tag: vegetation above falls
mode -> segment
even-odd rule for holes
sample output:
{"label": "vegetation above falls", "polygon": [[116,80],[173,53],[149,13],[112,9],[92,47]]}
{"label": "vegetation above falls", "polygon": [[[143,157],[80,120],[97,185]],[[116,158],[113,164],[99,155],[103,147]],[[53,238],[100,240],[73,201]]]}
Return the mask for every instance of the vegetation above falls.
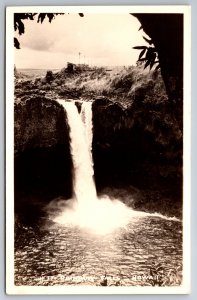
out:
{"label": "vegetation above falls", "polygon": [[47,71],[45,76],[35,77],[34,75],[16,71],[15,80],[15,93],[16,99],[24,100],[35,95],[46,96],[56,98],[64,98],[91,100],[99,96],[105,96],[120,103],[125,107],[130,106],[137,98],[141,97],[144,103],[149,102],[157,104],[166,101],[167,97],[164,84],[159,70],[153,71],[144,70],[143,66],[117,67],[110,68],[98,67],[91,68],[87,66],[83,67],[78,67],[74,70],[70,72],[68,68],[64,68],[57,72]]}

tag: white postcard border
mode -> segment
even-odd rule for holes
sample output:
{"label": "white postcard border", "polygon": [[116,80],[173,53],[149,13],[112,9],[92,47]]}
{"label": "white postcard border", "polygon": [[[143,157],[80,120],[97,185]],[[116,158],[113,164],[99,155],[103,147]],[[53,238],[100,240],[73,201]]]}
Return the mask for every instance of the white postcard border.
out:
{"label": "white postcard border", "polygon": [[[175,5],[141,6],[119,6],[23,6],[7,7],[6,14],[6,291],[8,295],[19,294],[72,294],[188,294],[191,288],[190,284],[191,280],[190,272],[191,266],[190,255],[191,257],[191,226],[190,222],[191,208],[191,138],[191,23],[191,9],[189,5],[183,5],[179,6]],[[31,11],[42,12],[64,12],[77,13],[81,12],[88,13],[119,13],[123,12],[136,13],[160,13],[184,13],[184,158],[183,165],[184,169],[183,202],[183,274],[183,284],[179,287],[107,287],[77,286],[15,286],[14,283],[14,173],[14,103],[13,99],[14,91],[14,54],[13,39],[14,35],[13,20],[13,14],[17,12],[33,12]]]}

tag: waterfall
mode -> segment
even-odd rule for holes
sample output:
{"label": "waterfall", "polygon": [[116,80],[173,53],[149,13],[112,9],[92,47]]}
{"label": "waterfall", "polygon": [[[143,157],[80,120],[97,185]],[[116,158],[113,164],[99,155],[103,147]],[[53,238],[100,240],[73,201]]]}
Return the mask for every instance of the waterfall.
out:
{"label": "waterfall", "polygon": [[97,234],[106,234],[111,232],[120,228],[126,228],[132,218],[132,223],[137,222],[141,219],[152,216],[174,221],[180,221],[175,218],[169,218],[155,213],[155,214],[137,211],[130,208],[116,198],[111,198],[110,196],[103,194],[98,197],[97,196],[94,180],[94,174],[92,154],[92,139],[93,135],[92,112],[92,102],[82,102],[81,113],[79,113],[74,102],[68,102],[57,100],[64,108],[70,130],[70,146],[73,164],[73,198],[66,201],[54,200],[48,206],[48,211],[58,211],[57,215],[53,216],[53,221],[62,225],[69,226],[67,225],[76,226]]}
{"label": "waterfall", "polygon": [[58,101],[64,108],[66,112],[67,116],[68,124],[70,128],[70,146],[73,164],[73,192],[78,204],[83,206],[89,204],[93,204],[97,199],[96,190],[94,180],[94,174],[92,154],[92,115],[92,102],[83,102],[80,115],[78,112],[76,105],[72,102]]}

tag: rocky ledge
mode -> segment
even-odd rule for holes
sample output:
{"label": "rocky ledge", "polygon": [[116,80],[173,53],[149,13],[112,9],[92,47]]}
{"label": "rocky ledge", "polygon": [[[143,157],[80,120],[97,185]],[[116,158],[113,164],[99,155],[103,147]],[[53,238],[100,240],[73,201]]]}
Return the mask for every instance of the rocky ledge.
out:
{"label": "rocky ledge", "polygon": [[15,145],[15,154],[18,154],[28,149],[37,148],[49,147],[54,146],[58,144],[68,144],[68,126],[66,120],[66,115],[62,106],[55,101],[40,97],[36,98],[32,99],[15,103],[14,110],[14,123]]}

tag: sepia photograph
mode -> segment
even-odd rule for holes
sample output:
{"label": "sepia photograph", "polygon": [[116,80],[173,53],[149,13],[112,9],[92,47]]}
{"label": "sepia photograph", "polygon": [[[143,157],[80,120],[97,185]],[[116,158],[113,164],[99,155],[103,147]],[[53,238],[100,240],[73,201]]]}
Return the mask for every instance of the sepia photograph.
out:
{"label": "sepia photograph", "polygon": [[6,18],[6,248],[6,288],[8,294],[165,294],[187,294],[190,290],[190,99],[190,6],[132,6],[18,7],[7,7]]}

